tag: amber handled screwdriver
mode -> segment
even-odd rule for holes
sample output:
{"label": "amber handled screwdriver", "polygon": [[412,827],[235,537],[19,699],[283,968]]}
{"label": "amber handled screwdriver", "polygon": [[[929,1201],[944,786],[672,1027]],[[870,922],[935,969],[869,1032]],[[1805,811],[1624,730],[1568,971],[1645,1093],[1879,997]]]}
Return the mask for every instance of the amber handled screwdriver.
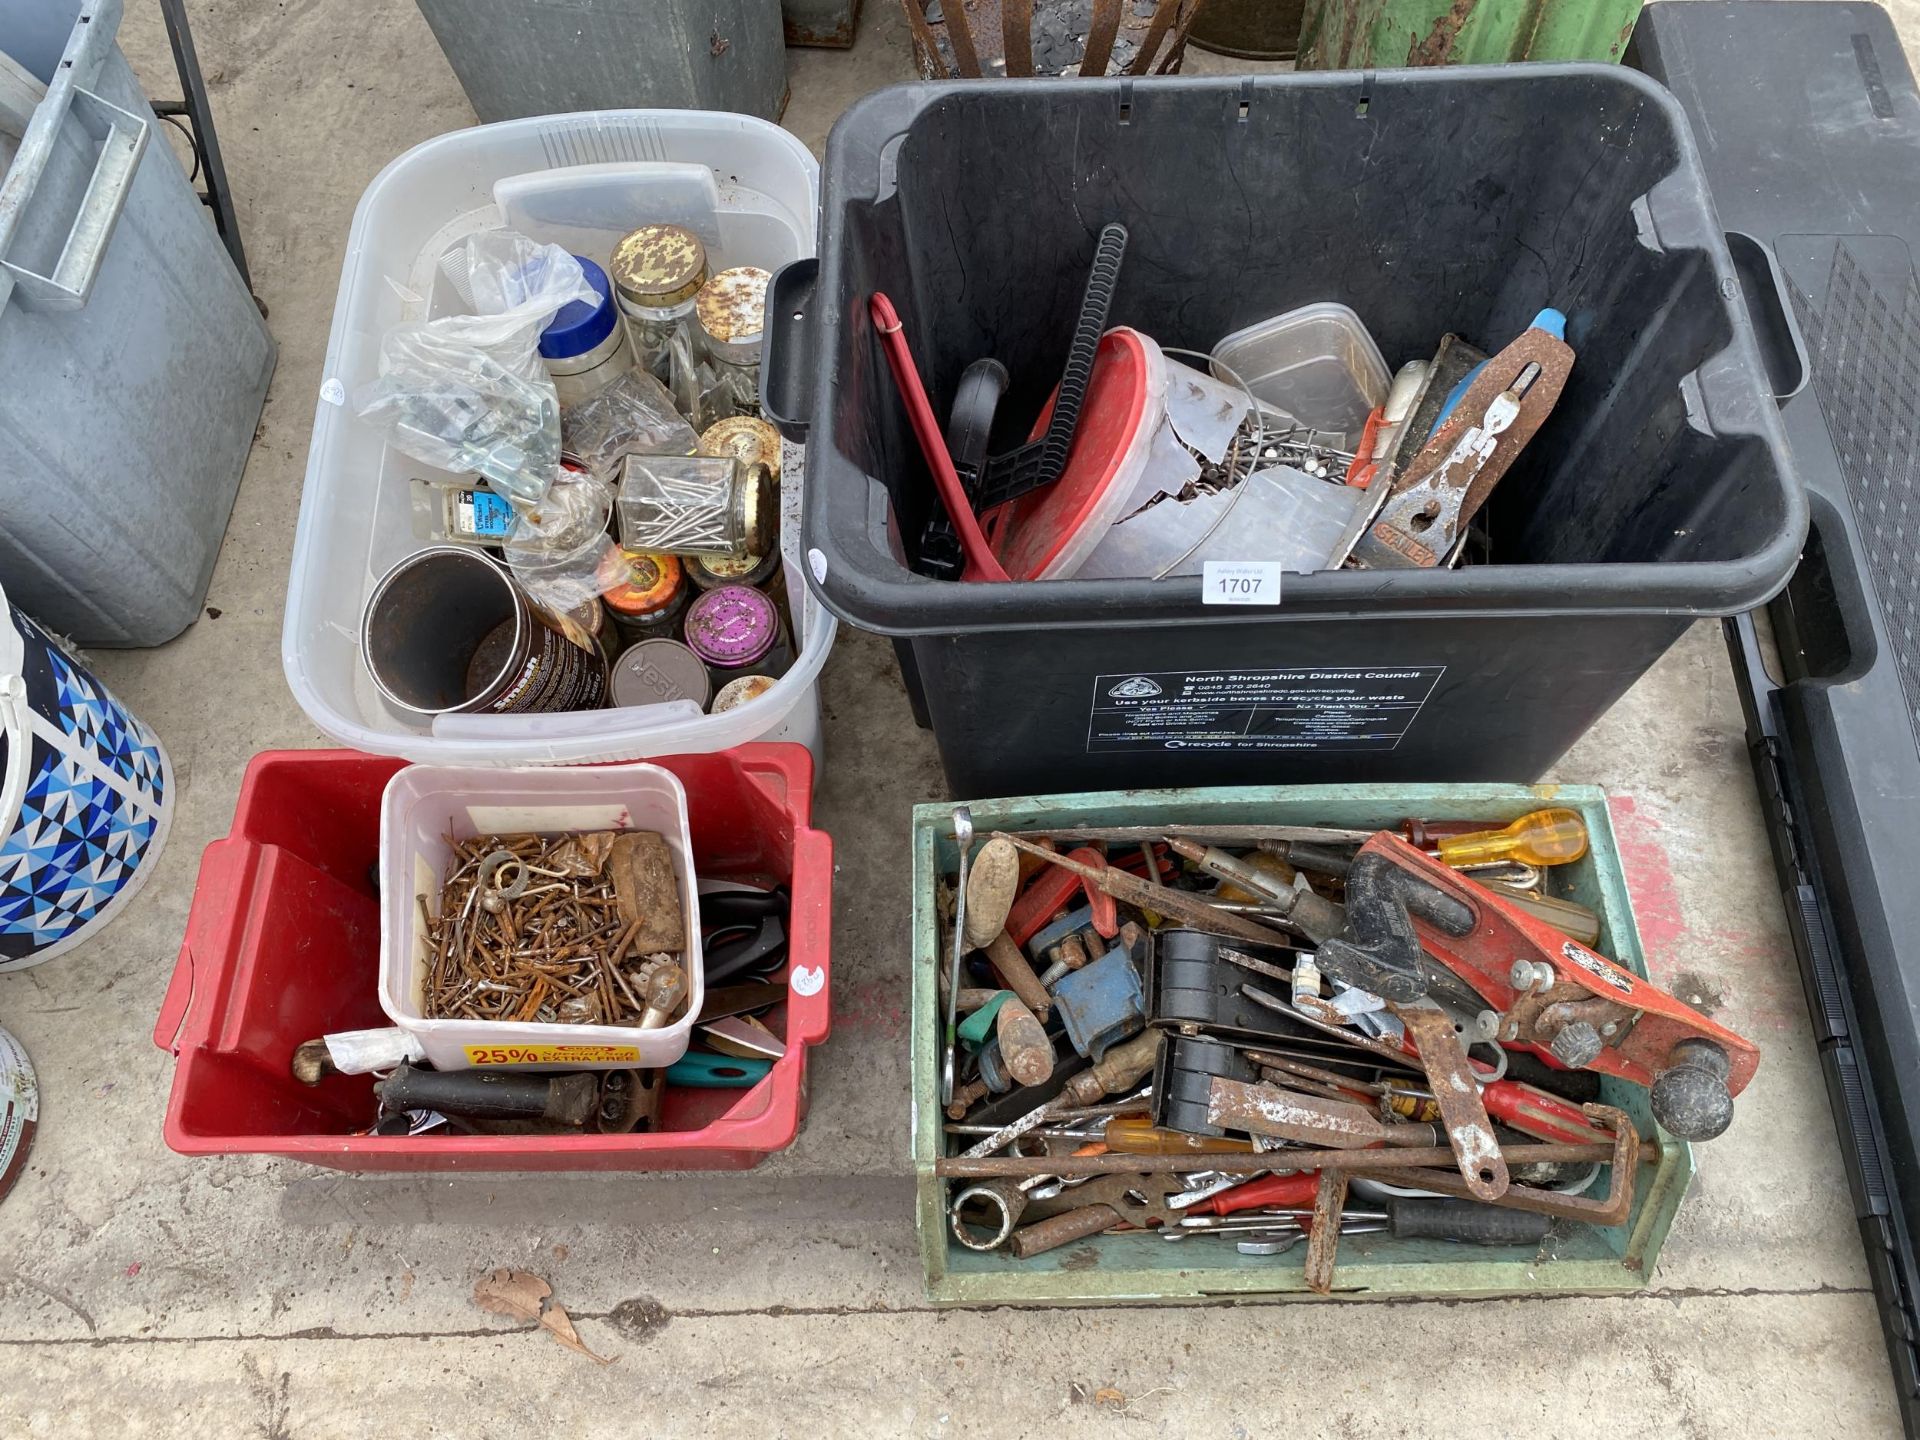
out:
{"label": "amber handled screwdriver", "polygon": [[1457,836],[1441,836],[1437,842],[1439,860],[1453,868],[1510,861],[1533,865],[1558,865],[1578,860],[1588,852],[1587,826],[1575,810],[1551,807],[1524,815],[1504,828]]}

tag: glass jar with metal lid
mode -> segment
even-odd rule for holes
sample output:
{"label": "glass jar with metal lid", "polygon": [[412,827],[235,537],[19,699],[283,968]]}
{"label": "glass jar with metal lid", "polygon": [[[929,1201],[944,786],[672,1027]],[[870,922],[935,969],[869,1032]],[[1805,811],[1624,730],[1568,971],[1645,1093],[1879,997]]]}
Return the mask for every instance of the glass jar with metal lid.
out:
{"label": "glass jar with metal lid", "polygon": [[676,556],[620,549],[609,556],[602,569],[603,600],[616,627],[629,644],[656,638],[672,638],[694,593]]}
{"label": "glass jar with metal lid", "polygon": [[640,226],[621,240],[611,256],[610,274],[640,365],[654,371],[677,329],[693,314],[697,296],[710,277],[705,246],[695,234],[680,226],[657,223]]}
{"label": "glass jar with metal lid", "polygon": [[703,387],[703,414],[697,422],[704,426],[733,415],[759,415],[759,373],[770,272],[756,267],[737,267],[716,273],[699,291],[695,310],[703,353],[711,370],[710,385]]}
{"label": "glass jar with metal lid", "polygon": [[763,555],[778,548],[778,511],[773,484],[764,465],[744,466],[734,457],[632,455],[624,459],[618,499],[622,543],[629,549],[672,554],[741,557]]}
{"label": "glass jar with metal lid", "polygon": [[715,422],[699,436],[698,454],[714,456],[731,454],[747,465],[760,464],[766,466],[775,485],[780,481],[781,457],[781,436],[772,424],[757,416],[733,416]]}

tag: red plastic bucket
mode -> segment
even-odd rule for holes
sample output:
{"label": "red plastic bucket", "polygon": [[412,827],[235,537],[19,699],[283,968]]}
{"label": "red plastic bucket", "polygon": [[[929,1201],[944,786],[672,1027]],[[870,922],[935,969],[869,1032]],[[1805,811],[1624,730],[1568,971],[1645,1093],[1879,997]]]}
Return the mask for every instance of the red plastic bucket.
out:
{"label": "red plastic bucket", "polygon": [[812,760],[802,745],[763,744],[652,761],[674,773],[686,788],[696,863],[703,876],[782,882],[791,894],[787,1002],[769,1018],[787,1051],[752,1090],[667,1089],[658,1131],[644,1134],[356,1136],[374,1115],[370,1076],[333,1076],[312,1088],[295,1081],[288,1066],[295,1045],[330,1031],[387,1025],[378,1001],[379,903],[374,883],[382,789],[405,762],[343,750],[275,751],[255,755],[244,777],[231,833],[204,852],[185,939],[154,1032],[155,1043],[178,1058],[163,1131],[169,1148],[184,1155],[271,1154],[344,1170],[654,1170],[747,1168],[792,1143],[807,1107],[806,1052],[829,1034],[832,847],[826,833],[810,828]]}

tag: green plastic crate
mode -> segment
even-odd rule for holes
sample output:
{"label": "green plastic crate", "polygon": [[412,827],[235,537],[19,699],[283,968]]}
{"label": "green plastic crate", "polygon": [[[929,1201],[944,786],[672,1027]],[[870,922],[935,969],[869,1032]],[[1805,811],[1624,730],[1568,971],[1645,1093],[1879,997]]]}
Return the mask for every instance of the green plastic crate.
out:
{"label": "green plastic crate", "polygon": [[[1313,1297],[1303,1284],[1303,1246],[1277,1257],[1243,1256],[1226,1243],[1197,1240],[1178,1245],[1143,1237],[1103,1236],[1025,1262],[954,1244],[947,1230],[943,1182],[934,1175],[944,1115],[939,1103],[938,933],[932,877],[955,871],[950,805],[928,803],[914,810],[912,840],[914,874],[912,1043],[913,1145],[918,1225],[928,1297],[946,1305],[1164,1303],[1255,1297]],[[1604,928],[1597,949],[1639,975],[1647,974],[1603,791],[1595,787],[1496,785],[1362,785],[1107,792],[970,802],[977,845],[994,830],[1171,824],[1320,824],[1350,828],[1392,828],[1406,816],[1507,822],[1546,803],[1574,808],[1584,817],[1592,841],[1587,858],[1558,870],[1559,892],[1598,911]],[[1336,1297],[1460,1297],[1631,1291],[1645,1286],[1694,1170],[1691,1148],[1653,1127],[1644,1090],[1606,1077],[1602,1099],[1626,1111],[1661,1143],[1658,1165],[1642,1165],[1635,1207],[1628,1224],[1609,1229],[1561,1224],[1542,1250],[1517,1251],[1359,1234],[1342,1239],[1334,1281]],[[1589,1194],[1603,1194],[1608,1176],[1600,1176]]]}

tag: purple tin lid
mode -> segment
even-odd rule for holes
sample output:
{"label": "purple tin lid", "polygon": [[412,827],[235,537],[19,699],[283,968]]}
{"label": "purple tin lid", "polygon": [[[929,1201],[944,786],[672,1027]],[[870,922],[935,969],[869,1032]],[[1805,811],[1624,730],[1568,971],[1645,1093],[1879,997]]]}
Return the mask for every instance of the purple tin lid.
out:
{"label": "purple tin lid", "polygon": [[772,601],[760,591],[744,586],[721,586],[705,593],[690,606],[684,621],[685,643],[708,664],[727,669],[744,667],[759,661],[772,647],[777,636],[778,616]]}

